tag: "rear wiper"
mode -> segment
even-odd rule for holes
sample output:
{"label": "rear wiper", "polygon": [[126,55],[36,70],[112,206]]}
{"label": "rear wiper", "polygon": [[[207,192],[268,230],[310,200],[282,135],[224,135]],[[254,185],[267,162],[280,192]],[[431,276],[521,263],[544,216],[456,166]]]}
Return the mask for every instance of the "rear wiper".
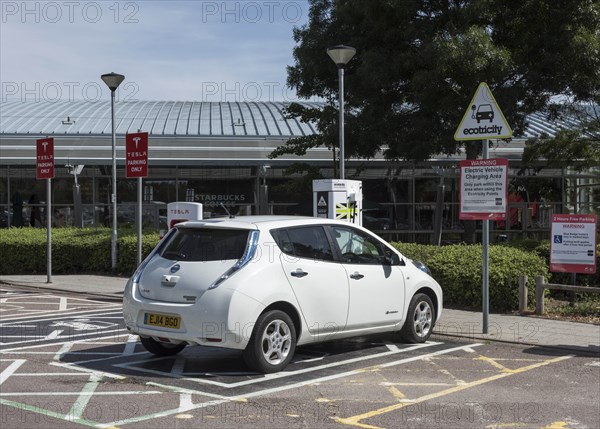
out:
{"label": "rear wiper", "polygon": [[163,257],[170,259],[184,260],[187,259],[187,258],[185,254],[175,250],[168,250],[163,253]]}

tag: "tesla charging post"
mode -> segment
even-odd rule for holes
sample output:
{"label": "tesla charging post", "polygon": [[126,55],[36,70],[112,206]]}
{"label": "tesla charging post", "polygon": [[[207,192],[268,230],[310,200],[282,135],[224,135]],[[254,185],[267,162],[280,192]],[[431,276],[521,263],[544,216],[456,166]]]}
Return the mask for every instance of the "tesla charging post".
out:
{"label": "tesla charging post", "polygon": [[316,217],[344,220],[357,225],[362,225],[362,181],[337,179],[322,179],[320,180],[313,180],[313,215]]}
{"label": "tesla charging post", "polygon": [[176,224],[181,222],[197,220],[203,220],[203,206],[201,203],[185,202],[174,202],[167,205],[167,216],[168,228],[171,229]]}
{"label": "tesla charging post", "polygon": [[481,82],[456,131],[454,137],[456,141],[471,140],[482,140],[483,144],[482,158],[487,161],[475,161],[461,162],[461,210],[459,214],[459,219],[482,220],[482,292],[483,334],[488,334],[489,299],[489,219],[501,219],[504,215],[503,210],[506,206],[508,164],[507,160],[489,160],[489,139],[503,139],[512,137],[512,131],[490,90],[485,82]]}

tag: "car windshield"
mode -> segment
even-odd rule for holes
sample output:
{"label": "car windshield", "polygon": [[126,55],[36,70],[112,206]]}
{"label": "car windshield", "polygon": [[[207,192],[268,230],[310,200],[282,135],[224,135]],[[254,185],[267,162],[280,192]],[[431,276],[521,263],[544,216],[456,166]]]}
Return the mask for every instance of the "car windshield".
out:
{"label": "car windshield", "polygon": [[225,229],[195,228],[178,228],[176,232],[171,236],[169,241],[160,253],[160,256],[171,260],[186,261],[211,261],[234,260],[241,259],[247,244],[249,230]]}

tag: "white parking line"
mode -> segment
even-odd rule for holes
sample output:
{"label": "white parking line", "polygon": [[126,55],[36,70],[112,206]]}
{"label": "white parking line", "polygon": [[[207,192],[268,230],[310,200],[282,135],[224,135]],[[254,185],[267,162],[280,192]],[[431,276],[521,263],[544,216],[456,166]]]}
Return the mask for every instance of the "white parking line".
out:
{"label": "white parking line", "polygon": [[138,341],[138,337],[135,335],[129,335],[123,353],[123,355],[131,355],[134,353],[136,345]]}
{"label": "white parking line", "polygon": [[[19,360],[14,360],[5,370],[0,373],[0,385],[2,385],[19,367],[23,365],[26,361],[25,359],[17,359]],[[5,362],[10,360],[1,359],[0,362]]]}
{"label": "white parking line", "polygon": [[[52,392],[51,396],[79,396],[78,401],[82,401],[80,398],[90,398],[93,396],[102,396],[125,395],[155,395],[165,393],[160,391],[114,391],[92,392],[82,392]],[[49,392],[12,392],[10,393],[0,393],[0,397],[11,397],[30,396],[28,397],[37,396],[48,396]],[[73,414],[67,414],[64,418],[68,420]],[[89,374],[81,374],[86,376]]]}
{"label": "white parking line", "polygon": [[50,362],[49,365],[55,366],[63,368],[68,368],[75,371],[78,371],[90,374],[95,374],[100,375],[111,378],[125,381],[126,377],[108,372],[91,369],[78,367],[68,363],[54,362]]}
{"label": "white parking line", "polygon": [[[76,311],[65,313],[61,313],[60,316],[62,318],[73,318],[78,316],[84,314],[98,313],[104,315],[106,314],[107,310],[114,309],[116,315],[121,312],[121,304],[117,304],[115,305],[108,305],[104,308],[96,309],[92,310]],[[22,320],[28,320],[37,319],[44,316],[38,314],[38,315],[18,317],[11,317],[11,321],[0,323],[0,326],[11,325],[15,324]],[[37,322],[48,321],[54,321],[57,317],[56,311],[45,311],[45,313],[52,313],[54,316],[36,320]]]}
{"label": "white parking line", "polygon": [[[65,344],[73,342],[71,339],[67,341],[40,344],[25,346],[10,348],[4,348],[0,349],[0,354],[18,354],[25,350],[37,348],[46,348],[52,346],[56,346]],[[112,332],[112,334],[107,336],[85,339],[81,339],[77,342],[93,342],[97,340],[107,339],[109,338],[116,339],[120,337],[128,334],[125,329],[120,329]],[[53,354],[56,352],[45,353],[40,351],[40,354]],[[72,335],[71,338],[76,337],[76,335]],[[119,332],[123,332],[122,334],[118,334]]]}
{"label": "white parking line", "polygon": [[99,374],[94,373],[89,376],[89,380],[83,388],[75,402],[69,411],[65,416],[65,418],[71,418],[75,420],[80,419],[84,412],[91,398],[98,386],[102,378]]}
{"label": "white parking line", "polygon": [[[162,360],[162,358],[148,359],[118,364],[113,366],[140,372],[142,372],[181,379],[194,382],[212,385],[228,389],[254,384],[261,383],[277,379],[290,377],[325,369],[337,367],[343,365],[375,359],[421,349],[438,345],[443,344],[438,342],[428,342],[426,343],[414,345],[403,349],[391,350],[371,355],[358,357],[302,369],[291,371],[284,371],[277,373],[264,375],[262,378],[246,380],[235,383],[224,383],[213,380],[193,378],[195,376],[209,376],[223,375],[225,374],[216,372],[206,373],[186,373],[186,376],[180,373],[173,371],[169,373],[167,372],[143,368],[135,365],[142,363],[146,364],[149,362]],[[238,375],[252,375],[255,373],[241,373]]]}
{"label": "white parking line", "polygon": [[[115,329],[113,328],[109,329],[102,329],[96,330],[97,332],[92,331],[80,334],[68,334],[63,336],[59,335],[64,331],[60,330],[54,331],[47,336],[31,340],[17,341],[16,342],[0,343],[0,344],[5,345],[16,346],[24,344],[28,344],[50,340],[57,339],[68,339],[68,341],[48,344],[43,345],[54,345],[63,344],[67,342],[71,342],[73,338],[79,338],[88,336],[98,333],[114,332],[113,338],[117,332],[123,332],[127,330],[123,329]],[[10,347],[12,348],[1,350],[0,353],[5,353],[9,351],[19,350],[21,347]],[[93,340],[94,338],[89,339]]]}

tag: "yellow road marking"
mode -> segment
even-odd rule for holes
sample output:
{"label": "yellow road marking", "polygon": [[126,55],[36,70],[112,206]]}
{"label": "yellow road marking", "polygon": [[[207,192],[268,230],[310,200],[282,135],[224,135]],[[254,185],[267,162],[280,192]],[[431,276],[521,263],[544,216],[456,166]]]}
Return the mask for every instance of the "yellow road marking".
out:
{"label": "yellow road marking", "polygon": [[574,355],[567,355],[554,358],[543,361],[507,372],[503,372],[499,374],[457,386],[441,391],[423,396],[410,403],[404,402],[385,407],[347,418],[334,418],[337,422],[348,425],[360,427],[368,429],[383,429],[379,427],[361,423],[362,420],[374,417],[398,410],[409,405],[421,403],[426,401],[444,396],[497,380],[516,374],[539,368],[547,365],[569,359]]}
{"label": "yellow road marking", "polygon": [[432,359],[430,358],[425,360],[438,368],[439,368],[438,371],[454,380],[454,384],[457,385],[462,385],[466,382],[458,378],[445,368],[441,368],[439,364]]}
{"label": "yellow road marking", "polygon": [[479,357],[474,360],[480,360],[488,363],[505,373],[511,373],[514,371],[502,365],[495,360],[491,358],[481,355]]}
{"label": "yellow road marking", "polygon": [[395,387],[394,386],[390,386],[389,388],[388,386],[388,390],[396,399],[401,400],[402,400],[406,399],[406,395],[404,394]]}
{"label": "yellow road marking", "polygon": [[554,422],[549,425],[542,428],[543,429],[568,429],[567,422],[561,421],[557,421],[559,422]]}
{"label": "yellow road marking", "polygon": [[523,427],[527,425],[524,423],[500,423],[498,424],[494,424],[486,426],[486,429],[493,429],[508,428]]}

